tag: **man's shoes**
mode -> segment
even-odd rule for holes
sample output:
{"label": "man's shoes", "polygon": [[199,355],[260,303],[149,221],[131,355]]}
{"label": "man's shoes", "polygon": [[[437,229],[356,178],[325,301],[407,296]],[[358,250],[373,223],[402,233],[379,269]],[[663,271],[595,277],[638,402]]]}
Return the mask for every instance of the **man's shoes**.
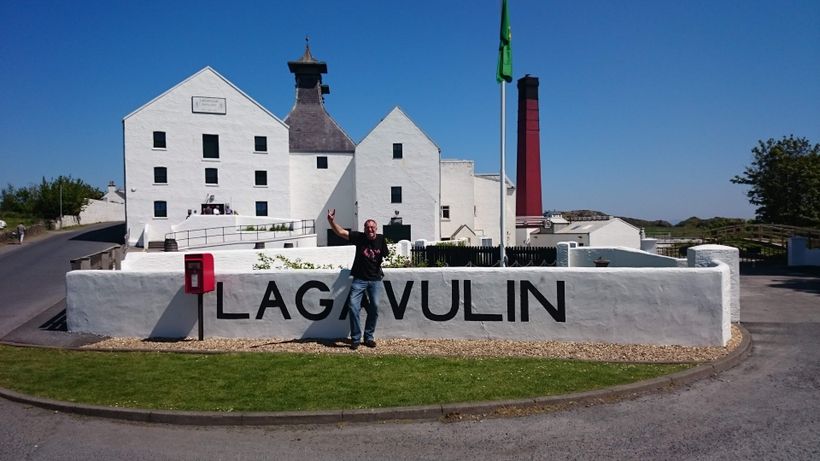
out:
{"label": "man's shoes", "polygon": [[352,343],[350,347],[351,350],[357,350],[360,344],[361,343]]}
{"label": "man's shoes", "polygon": [[364,342],[365,346],[369,347],[370,348],[374,348],[376,347],[376,343],[375,341],[371,339],[372,340],[367,340]]}

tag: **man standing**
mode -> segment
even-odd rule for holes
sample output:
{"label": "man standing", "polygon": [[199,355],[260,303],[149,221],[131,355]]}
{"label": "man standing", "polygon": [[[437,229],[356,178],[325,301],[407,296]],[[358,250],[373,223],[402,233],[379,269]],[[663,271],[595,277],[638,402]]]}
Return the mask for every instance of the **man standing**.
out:
{"label": "man standing", "polygon": [[350,312],[350,319],[351,349],[355,350],[359,347],[362,337],[360,318],[361,303],[363,294],[366,290],[370,302],[366,309],[367,315],[364,332],[364,345],[372,348],[376,347],[374,336],[378,315],[378,301],[382,285],[383,273],[381,269],[382,259],[388,256],[389,250],[383,235],[377,233],[377,224],[375,220],[369,218],[364,224],[365,232],[348,231],[340,226],[335,222],[335,209],[328,210],[327,218],[332,231],[341,238],[348,240],[356,247],[355,257],[351,271],[353,278],[348,304]]}
{"label": "man standing", "polygon": [[19,223],[16,229],[17,231],[17,235],[19,244],[22,244],[25,235],[26,227],[21,223]]}

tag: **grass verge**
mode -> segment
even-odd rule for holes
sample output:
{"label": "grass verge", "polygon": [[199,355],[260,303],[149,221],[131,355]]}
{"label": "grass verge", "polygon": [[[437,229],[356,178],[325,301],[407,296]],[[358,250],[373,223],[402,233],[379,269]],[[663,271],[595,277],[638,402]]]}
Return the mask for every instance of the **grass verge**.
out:
{"label": "grass verge", "polygon": [[117,407],[211,411],[272,411],[353,409],[526,398],[584,391],[642,380],[682,370],[690,365],[604,363],[532,358],[468,358],[256,353],[188,354],[145,352],[106,352],[76,351],[0,346],[0,386],[31,395],[65,401]]}

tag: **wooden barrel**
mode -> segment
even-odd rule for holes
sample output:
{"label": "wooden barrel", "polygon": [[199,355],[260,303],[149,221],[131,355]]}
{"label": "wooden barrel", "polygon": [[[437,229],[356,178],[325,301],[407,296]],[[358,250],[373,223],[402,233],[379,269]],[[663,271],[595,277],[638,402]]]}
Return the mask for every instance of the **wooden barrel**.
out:
{"label": "wooden barrel", "polygon": [[164,251],[167,252],[174,252],[178,251],[178,245],[175,239],[165,239],[164,244]]}

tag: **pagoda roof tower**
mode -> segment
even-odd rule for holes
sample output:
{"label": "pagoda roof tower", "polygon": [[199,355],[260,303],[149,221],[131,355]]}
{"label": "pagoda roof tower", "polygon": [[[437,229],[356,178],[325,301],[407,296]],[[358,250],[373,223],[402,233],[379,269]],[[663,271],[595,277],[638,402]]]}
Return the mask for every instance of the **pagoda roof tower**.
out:
{"label": "pagoda roof tower", "polygon": [[327,64],[314,58],[307,42],[304,54],[297,60],[288,62],[289,71],[295,75],[296,89],[296,102],[284,121],[289,125],[289,151],[294,152],[354,152],[355,144],[352,140],[328,113],[324,105],[324,95],[330,94],[330,87],[322,82],[322,74],[327,74]]}

